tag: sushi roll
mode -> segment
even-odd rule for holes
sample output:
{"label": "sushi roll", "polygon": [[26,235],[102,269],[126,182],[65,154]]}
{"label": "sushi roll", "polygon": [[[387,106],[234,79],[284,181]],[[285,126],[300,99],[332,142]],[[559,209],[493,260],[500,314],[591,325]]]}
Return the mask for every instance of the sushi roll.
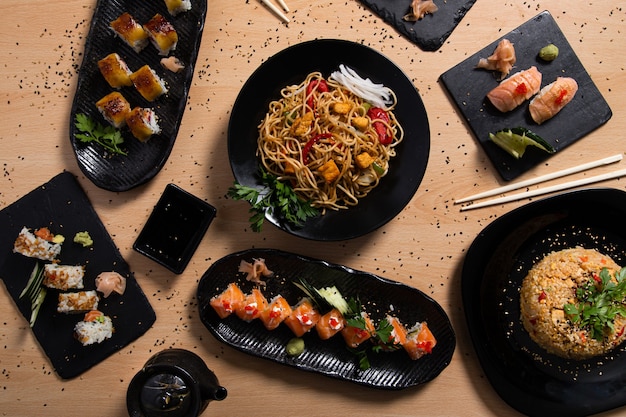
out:
{"label": "sushi roll", "polygon": [[110,124],[116,128],[122,128],[126,123],[126,118],[129,114],[131,110],[130,105],[121,93],[115,91],[105,96],[96,102],[96,106],[101,114]]}
{"label": "sushi roll", "polygon": [[513,110],[538,92],[540,88],[542,79],[542,75],[534,65],[528,69],[515,73],[503,81],[488,93],[487,97],[492,104],[501,112],[508,112]]}
{"label": "sushi roll", "polygon": [[178,14],[183,12],[188,11],[192,8],[191,0],[164,0],[164,1],[169,13],[174,16]]}
{"label": "sushi roll", "polygon": [[361,326],[355,326],[347,325],[340,331],[348,347],[355,348],[372,337],[375,333],[375,328],[373,323],[369,316],[366,312],[361,312],[360,319],[363,325]]}
{"label": "sushi roll", "polygon": [[427,354],[430,354],[437,343],[436,339],[428,327],[427,322],[419,322],[410,329],[409,328],[403,347],[411,359],[416,360]]}
{"label": "sushi roll", "polygon": [[[46,238],[38,236],[37,233],[44,228],[39,229],[33,233],[27,227],[23,227],[17,237],[14,243],[13,252],[21,254],[28,257],[36,258],[41,260],[52,261],[61,253],[61,243],[56,243]],[[47,236],[51,235],[48,230]]]}
{"label": "sushi roll", "polygon": [[238,285],[234,283],[230,283],[224,291],[210,300],[210,304],[222,320],[238,310],[246,297]]}
{"label": "sushi roll", "polygon": [[280,295],[276,295],[269,303],[268,308],[261,312],[260,318],[264,325],[269,330],[275,330],[287,317],[291,315],[292,311],[291,307],[286,299]]}
{"label": "sushi roll", "polygon": [[383,343],[389,348],[399,347],[404,345],[406,341],[407,334],[407,330],[403,324],[395,317],[388,315],[384,319],[392,329],[389,335],[388,340],[382,340]]}
{"label": "sushi roll", "polygon": [[572,100],[578,89],[578,84],[573,78],[567,77],[558,77],[554,82],[542,88],[540,92],[532,99],[529,105],[529,110],[532,118],[538,125],[553,117],[559,112]]}
{"label": "sushi roll", "polygon": [[167,92],[167,88],[164,82],[149,65],[145,65],[131,74],[130,78],[138,92],[148,101],[153,101]]}
{"label": "sushi roll", "polygon": [[133,85],[129,77],[132,72],[129,68],[124,60],[116,53],[112,53],[98,61],[98,66],[101,73],[109,85],[113,88],[118,89],[124,87],[129,87]]}
{"label": "sushi roll", "polygon": [[126,118],[126,123],[134,137],[143,142],[147,141],[152,135],[161,133],[161,131],[156,114],[152,109],[148,108],[134,107]]}
{"label": "sushi roll", "polygon": [[341,331],[345,326],[345,320],[343,316],[340,311],[334,308],[322,316],[321,316],[315,327],[319,337],[323,340],[329,339]]}
{"label": "sushi roll", "polygon": [[83,313],[92,310],[97,310],[98,306],[99,298],[95,290],[90,290],[88,291],[84,291],[64,293],[59,293],[58,298],[57,312],[64,313]]}
{"label": "sushi roll", "polygon": [[157,13],[144,25],[144,29],[148,34],[153,45],[159,50],[159,54],[166,56],[172,51],[176,49],[178,39],[178,35],[174,26],[161,15]]}
{"label": "sushi roll", "polygon": [[97,310],[93,310],[86,313],[84,319],[76,324],[74,328],[74,334],[77,340],[84,346],[99,343],[111,338],[115,330],[111,318],[105,315],[101,312]]}
{"label": "sushi roll", "polygon": [[311,302],[308,298],[303,298],[297,305],[293,307],[291,315],[286,318],[284,322],[291,330],[296,337],[300,337],[311,330],[316,325],[319,320],[320,316],[319,312],[315,309]]}
{"label": "sushi roll", "polygon": [[69,289],[80,289],[84,288],[83,279],[85,270],[83,266],[61,265],[52,263],[44,265],[44,272],[43,285],[49,288],[57,289],[65,291]]}
{"label": "sushi roll", "polygon": [[149,42],[149,36],[145,29],[129,13],[125,12],[116,19],[110,23],[110,27],[114,32],[118,36],[136,52],[140,52]]}
{"label": "sushi roll", "polygon": [[251,293],[247,295],[243,301],[235,311],[238,317],[243,320],[249,322],[254,320],[260,317],[262,312],[268,307],[268,301],[258,288],[254,288]]}

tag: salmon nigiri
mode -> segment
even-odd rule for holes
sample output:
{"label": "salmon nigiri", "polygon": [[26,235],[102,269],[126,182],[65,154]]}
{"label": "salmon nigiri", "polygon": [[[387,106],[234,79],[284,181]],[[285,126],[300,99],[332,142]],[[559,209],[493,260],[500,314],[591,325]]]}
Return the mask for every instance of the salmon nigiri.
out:
{"label": "salmon nigiri", "polygon": [[270,302],[268,306],[261,314],[260,319],[268,330],[273,330],[279,326],[292,312],[291,307],[286,299],[280,295],[276,295]]}
{"label": "salmon nigiri", "polygon": [[238,309],[243,301],[245,296],[237,284],[231,282],[226,289],[220,294],[214,297],[210,300],[210,304],[218,315],[222,319],[227,317]]}
{"label": "salmon nigiri", "polygon": [[488,93],[487,97],[494,106],[501,112],[508,112],[514,109],[534,95],[539,91],[542,79],[542,75],[534,65],[528,69],[514,74],[502,82]]}
{"label": "salmon nigiri", "polygon": [[540,124],[556,115],[560,111],[572,100],[578,89],[578,84],[573,78],[565,77],[558,77],[554,82],[542,88],[538,95],[532,99],[529,105],[529,109],[532,119],[538,124]]}
{"label": "salmon nigiri", "polygon": [[303,298],[297,305],[293,307],[291,315],[286,318],[284,322],[292,331],[296,337],[300,337],[312,329],[317,323],[320,317],[319,312],[314,307],[308,298]]}
{"label": "salmon nigiri", "polygon": [[235,311],[235,312],[240,319],[244,320],[249,322],[260,317],[261,313],[268,307],[268,301],[258,288],[254,288],[245,298],[243,301]]}
{"label": "salmon nigiri", "polygon": [[319,321],[316,325],[316,330],[319,337],[323,340],[329,339],[339,332],[344,328],[345,324],[345,320],[343,316],[339,310],[334,308],[328,312],[320,317]]}
{"label": "salmon nigiri", "polygon": [[361,344],[372,337],[375,333],[375,328],[373,323],[369,316],[366,312],[361,312],[358,320],[360,325],[351,325],[347,323],[341,333],[347,345],[352,348],[356,348]]}
{"label": "salmon nigiri", "polygon": [[415,326],[408,330],[406,340],[403,345],[406,352],[407,352],[411,359],[416,360],[425,355],[431,353],[437,342],[434,336],[428,327],[427,322],[418,322]]}

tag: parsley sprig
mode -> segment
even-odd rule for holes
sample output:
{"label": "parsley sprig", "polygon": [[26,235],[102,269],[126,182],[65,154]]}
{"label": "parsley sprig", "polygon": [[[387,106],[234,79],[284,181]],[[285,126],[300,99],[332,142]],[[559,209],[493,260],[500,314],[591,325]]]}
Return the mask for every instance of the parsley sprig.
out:
{"label": "parsley sprig", "polygon": [[75,115],[75,127],[82,133],[78,133],[74,136],[79,140],[84,143],[96,142],[107,150],[115,154],[124,155],[128,154],[119,147],[124,141],[120,131],[111,126],[104,126],[90,118],[86,114],[80,113]]}
{"label": "parsley sprig", "polygon": [[607,268],[602,269],[598,277],[590,279],[588,283],[576,290],[577,304],[564,304],[564,311],[573,323],[583,328],[587,328],[594,339],[601,341],[606,335],[614,332],[614,321],[617,315],[626,316],[626,266],[614,274],[615,280],[613,280]]}
{"label": "parsley sprig", "polygon": [[309,202],[304,200],[298,196],[290,185],[279,180],[276,176],[261,169],[260,174],[261,181],[265,188],[259,189],[254,187],[246,186],[236,182],[228,190],[227,195],[236,200],[243,200],[248,201],[251,205],[250,212],[252,215],[249,220],[253,231],[260,232],[264,221],[266,212],[276,215],[295,227],[299,227],[309,218],[317,216],[319,213],[317,209],[311,206]]}

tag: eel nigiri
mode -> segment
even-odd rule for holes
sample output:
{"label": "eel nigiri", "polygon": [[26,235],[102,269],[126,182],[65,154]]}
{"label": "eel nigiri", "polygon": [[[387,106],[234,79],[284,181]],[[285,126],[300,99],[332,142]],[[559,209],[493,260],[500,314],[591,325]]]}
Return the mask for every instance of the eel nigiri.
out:
{"label": "eel nigiri", "polygon": [[514,74],[502,82],[488,93],[487,97],[494,106],[501,112],[508,112],[514,109],[534,95],[539,91],[542,79],[542,75],[534,65],[528,69]]}
{"label": "eel nigiri", "polygon": [[315,327],[320,317],[319,312],[314,307],[308,298],[303,298],[297,305],[293,307],[291,315],[284,320],[284,323],[289,327],[296,337],[300,337]]}
{"label": "eel nigiri", "polygon": [[329,339],[342,330],[345,326],[345,320],[343,316],[339,310],[334,308],[328,312],[321,316],[315,328],[317,332],[320,339],[325,340]]}
{"label": "eel nigiri", "polygon": [[276,295],[269,303],[268,308],[261,312],[260,319],[268,330],[275,330],[285,319],[291,315],[292,309],[287,300],[281,295]]}
{"label": "eel nigiri", "polygon": [[532,118],[538,125],[553,117],[560,111],[572,100],[578,89],[578,84],[573,78],[565,77],[558,77],[554,82],[542,88],[540,92],[531,101],[529,105],[529,110]]}
{"label": "eel nigiri", "polygon": [[428,327],[427,322],[419,322],[409,330],[403,346],[411,359],[416,360],[425,355],[431,353],[437,342],[434,336]]}
{"label": "eel nigiri", "polygon": [[268,301],[258,288],[254,288],[245,298],[243,301],[235,311],[238,317],[243,320],[249,322],[260,317],[263,311],[268,308]]}
{"label": "eel nigiri", "polygon": [[210,300],[210,304],[218,315],[222,319],[227,317],[239,309],[244,300],[245,296],[244,294],[238,285],[234,283],[230,283],[226,289],[220,294],[215,296]]}

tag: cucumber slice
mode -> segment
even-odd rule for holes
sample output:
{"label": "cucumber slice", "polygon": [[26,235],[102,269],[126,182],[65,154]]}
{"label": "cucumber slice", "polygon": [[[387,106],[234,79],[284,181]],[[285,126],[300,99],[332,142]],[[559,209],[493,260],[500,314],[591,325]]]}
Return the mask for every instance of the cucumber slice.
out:
{"label": "cucumber slice", "polygon": [[524,154],[527,146],[534,146],[550,154],[557,152],[551,145],[538,135],[528,129],[521,127],[516,127],[516,128],[501,130],[494,134],[490,132],[489,137],[493,142],[512,156],[517,159],[521,158]]}
{"label": "cucumber slice", "polygon": [[44,269],[41,263],[37,262],[29,278],[25,287],[19,297],[20,299],[26,296],[32,300],[36,297],[38,290],[40,287],[43,280],[43,271]]}
{"label": "cucumber slice", "polygon": [[30,327],[32,328],[36,321],[40,308],[43,303],[47,293],[46,287],[40,287],[38,292],[32,303],[31,308]]}

